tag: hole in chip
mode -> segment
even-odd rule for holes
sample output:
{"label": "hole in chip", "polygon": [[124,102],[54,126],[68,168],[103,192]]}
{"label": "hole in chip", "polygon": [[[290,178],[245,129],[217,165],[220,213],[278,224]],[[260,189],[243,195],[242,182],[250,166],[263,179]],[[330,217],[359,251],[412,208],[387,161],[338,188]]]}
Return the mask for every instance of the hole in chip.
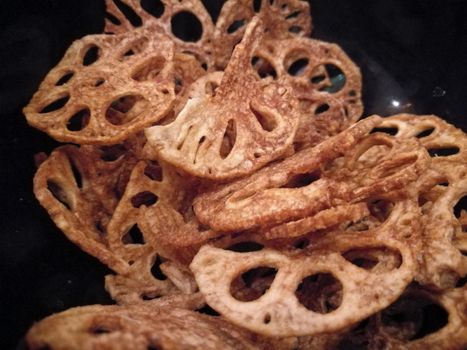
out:
{"label": "hole in chip", "polygon": [[325,103],[324,104],[320,104],[315,110],[314,114],[317,115],[321,114],[329,110],[330,108],[329,104]]}
{"label": "hole in chip", "polygon": [[171,23],[172,33],[178,38],[184,41],[189,42],[194,42],[198,41],[202,37],[203,29],[202,25],[199,19],[192,13],[188,11],[182,11],[174,15],[171,19]]}
{"label": "hole in chip", "polygon": [[75,72],[68,72],[59,79],[55,84],[56,86],[60,86],[65,84],[73,77],[74,73]]}
{"label": "hole in chip", "polygon": [[84,108],[72,115],[69,119],[66,126],[69,131],[80,131],[84,129],[88,124],[90,120],[90,112],[89,108]]}
{"label": "hole in chip", "polygon": [[378,132],[388,134],[393,136],[397,134],[398,132],[398,128],[396,127],[376,127],[369,133],[372,134]]}
{"label": "hole in chip", "polygon": [[282,186],[280,187],[283,188],[298,188],[305,187],[320,179],[321,174],[319,170],[318,170],[308,173],[301,174],[297,174],[290,178],[288,182]]}
{"label": "hole in chip", "polygon": [[426,129],[425,130],[421,132],[416,135],[417,138],[421,138],[426,137],[430,135],[434,132],[435,128],[433,127]]}
{"label": "hole in chip", "polygon": [[132,78],[137,81],[154,81],[164,67],[165,62],[164,58],[160,57],[152,57],[134,71]]}
{"label": "hole in chip", "polygon": [[277,122],[275,116],[271,113],[268,111],[261,111],[253,106],[254,105],[250,103],[250,109],[261,127],[264,131],[270,132],[274,130],[277,126]]}
{"label": "hole in chip", "polygon": [[336,310],[342,302],[342,285],[340,281],[335,278],[331,273],[319,273],[317,274],[311,275],[303,279],[296,290],[295,294],[300,303],[307,309],[318,313],[325,314]]}
{"label": "hole in chip", "polygon": [[324,67],[328,75],[329,79],[329,84],[327,84],[324,87],[320,88],[320,91],[325,91],[331,93],[336,93],[343,89],[343,86],[344,88],[346,82],[346,78],[342,70],[337,66],[333,64],[325,64]]}
{"label": "hole in chip", "polygon": [[121,23],[119,19],[112,14],[108,12],[105,13],[105,18],[109,20],[112,24],[117,25],[121,25]]}
{"label": "hole in chip", "polygon": [[462,211],[466,211],[467,209],[467,196],[463,196],[455,205],[453,209],[454,214],[457,219],[458,219],[461,217]]}
{"label": "hole in chip", "polygon": [[98,79],[94,82],[93,86],[96,87],[100,86],[105,83],[105,80],[103,79]]}
{"label": "hole in chip", "polygon": [[64,95],[66,96],[61,97],[54,101],[50,103],[40,110],[40,113],[48,113],[56,111],[64,107],[68,101],[69,101],[70,97],[69,95]]}
{"label": "hole in chip", "polygon": [[138,226],[139,225],[134,224],[126,234],[122,236],[122,243],[125,244],[140,244],[140,245],[145,243],[144,238],[144,237]]}
{"label": "hole in chip", "polygon": [[235,144],[236,140],[236,124],[234,119],[229,119],[228,123],[223,136],[223,140],[221,144],[220,151],[220,155],[222,159],[225,159],[231,152]]}
{"label": "hole in chip", "polygon": [[299,10],[295,11],[286,16],[287,21],[288,20],[293,19],[297,17],[298,17],[301,12],[302,11]]}
{"label": "hole in chip", "polygon": [[307,238],[301,238],[294,242],[293,246],[297,249],[301,249],[300,250],[307,248],[310,243],[309,239]]}
{"label": "hole in chip", "polygon": [[263,79],[268,77],[272,77],[273,79],[277,79],[277,75],[276,71],[270,62],[262,57],[254,56],[251,60],[251,64],[254,69],[257,73],[260,78]]}
{"label": "hole in chip", "polygon": [[431,157],[445,157],[457,154],[460,150],[459,147],[455,146],[451,147],[447,147],[433,148],[428,149],[428,153],[429,153]]}
{"label": "hole in chip", "polygon": [[145,98],[139,95],[127,95],[119,98],[113,101],[109,107],[106,112],[106,118],[111,124],[116,125],[122,125],[130,122],[146,111],[149,103]]}
{"label": "hole in chip", "polygon": [[374,248],[358,248],[349,250],[342,254],[345,259],[360,268],[371,271],[376,270],[379,272],[386,272],[400,267],[402,263],[402,255],[397,251],[392,250],[386,247],[376,247]]}
{"label": "hole in chip", "polygon": [[263,319],[263,323],[265,324],[269,324],[271,321],[271,317],[270,313],[266,313]]}
{"label": "hole in chip", "polygon": [[83,57],[83,61],[82,62],[84,66],[88,66],[94,63],[98,60],[100,52],[99,46],[93,45],[89,47]]}
{"label": "hole in chip", "polygon": [[254,12],[258,13],[259,12],[261,8],[261,4],[262,0],[254,0],[253,2],[253,6]]}
{"label": "hole in chip", "polygon": [[113,0],[113,1],[118,8],[124,15],[129,21],[133,27],[140,27],[142,24],[142,20],[141,18],[131,7],[120,0]]}
{"label": "hole in chip", "polygon": [[312,76],[310,79],[311,83],[314,84],[318,84],[325,80],[326,78],[327,77],[323,74],[318,74],[320,75]]}
{"label": "hole in chip", "polygon": [[232,251],[243,253],[244,252],[253,252],[262,250],[265,246],[261,244],[253,241],[248,241],[244,242],[240,242],[232,245],[225,249]]}
{"label": "hole in chip", "polygon": [[152,180],[160,182],[163,180],[163,170],[159,163],[156,161],[149,161],[144,170],[144,174]]}
{"label": "hole in chip", "polygon": [[209,305],[206,304],[205,306],[199,309],[195,310],[197,312],[211,316],[220,316],[220,314],[209,306]]}
{"label": "hole in chip", "polygon": [[163,14],[165,10],[165,7],[161,0],[141,0],[140,3],[142,8],[147,12],[156,18],[160,18]]}
{"label": "hole in chip", "polygon": [[158,196],[157,196],[151,192],[147,191],[143,191],[135,195],[131,198],[131,202],[134,208],[139,208],[143,205],[148,206],[154,205],[158,200]]}
{"label": "hole in chip", "polygon": [[158,280],[166,280],[167,278],[167,277],[162,271],[160,267],[160,266],[163,262],[163,261],[158,254],[151,268],[151,273],[154,278]]}
{"label": "hole in chip", "polygon": [[69,199],[66,192],[65,191],[58,183],[52,180],[47,180],[47,188],[57,200],[61,203],[69,210],[71,210],[70,200]]}
{"label": "hole in chip", "polygon": [[294,76],[298,76],[303,75],[304,72],[309,63],[309,60],[306,58],[302,58],[293,62],[289,67],[287,71],[289,75]]}
{"label": "hole in chip", "polygon": [[394,204],[390,201],[383,199],[374,199],[369,201],[367,205],[371,215],[375,218],[381,223],[387,220],[394,207]]}
{"label": "hole in chip", "polygon": [[70,157],[68,157],[69,164],[73,174],[77,187],[81,189],[83,184],[82,182],[82,178],[81,173],[76,165],[75,161]]}
{"label": "hole in chip", "polygon": [[299,26],[294,25],[294,26],[289,27],[288,31],[292,33],[297,34],[301,32],[302,32],[303,28]]}
{"label": "hole in chip", "polygon": [[111,162],[115,161],[121,157],[125,154],[127,150],[125,146],[121,144],[116,144],[118,145],[105,146],[101,146],[100,149],[101,154],[100,159],[107,162]]}
{"label": "hole in chip", "polygon": [[422,338],[441,329],[447,324],[449,315],[444,308],[431,300],[421,295],[415,296],[404,296],[402,297],[386,309],[382,311],[381,316],[384,331],[391,336],[402,341],[411,341]]}
{"label": "hole in chip", "polygon": [[233,22],[231,24],[227,29],[227,31],[230,35],[231,34],[235,32],[239,29],[245,25],[246,21],[245,19],[238,19],[240,20],[236,20]]}
{"label": "hole in chip", "polygon": [[269,267],[260,266],[249,270],[245,272],[233,280],[230,287],[231,295],[237,300],[245,302],[256,300],[266,293],[273,281],[277,272],[277,269]]}

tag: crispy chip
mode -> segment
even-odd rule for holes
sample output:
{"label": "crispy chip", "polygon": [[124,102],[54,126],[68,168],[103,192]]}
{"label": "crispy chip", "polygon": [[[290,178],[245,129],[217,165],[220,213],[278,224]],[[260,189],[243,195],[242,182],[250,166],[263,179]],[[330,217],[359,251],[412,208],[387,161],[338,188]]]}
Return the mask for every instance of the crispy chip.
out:
{"label": "crispy chip", "polygon": [[[380,118],[374,117],[363,120],[352,127],[312,148],[306,149],[278,163],[269,166],[248,177],[215,189],[199,196],[195,200],[195,212],[200,221],[218,231],[230,231],[241,230],[259,226],[268,226],[314,214],[322,210],[351,201],[363,200],[372,194],[387,192],[391,189],[400,187],[416,179],[427,160],[424,153],[416,149],[416,144],[407,145],[394,139],[377,140],[370,136],[363,140],[357,149],[362,153],[376,142],[384,142],[396,146],[391,153],[376,166],[365,169],[356,162],[360,154],[351,153],[346,166],[347,170],[339,167],[326,178],[325,174],[320,178],[321,169],[325,163],[340,156],[353,147],[375,126],[380,122]],[[351,175],[356,177],[356,182],[352,184],[353,178],[346,178]],[[394,153],[396,157],[391,159]]]}
{"label": "crispy chip", "polygon": [[[189,101],[173,123],[165,126],[157,126],[147,129],[148,147],[162,159],[182,169],[190,174],[205,178],[216,179],[228,179],[248,174],[282,155],[292,143],[294,134],[298,123],[298,117],[294,103],[294,99],[285,86],[271,82],[263,83],[256,78],[252,69],[248,68],[251,55],[261,37],[262,24],[260,19],[255,19],[250,24],[242,42],[236,47],[233,57],[224,73],[222,81],[213,97],[194,98]],[[222,147],[225,137],[231,139],[229,148]]]}
{"label": "crispy chip", "polygon": [[273,1],[261,0],[260,8],[256,10],[254,0],[229,0],[224,3],[217,21],[213,40],[216,44],[214,47],[216,59],[216,64],[219,69],[224,69],[228,63],[235,46],[240,42],[245,32],[247,25],[257,13],[264,20],[265,24],[264,32],[269,39],[281,39],[296,36],[308,36],[311,32],[312,27],[309,6],[307,2],[295,0],[286,1],[282,0]]}
{"label": "crispy chip", "polygon": [[[194,273],[200,289],[209,305],[233,323],[262,334],[274,336],[287,336],[308,335],[339,330],[376,312],[387,306],[399,296],[414,277],[417,267],[416,254],[421,232],[420,215],[417,205],[414,200],[406,200],[397,203],[386,222],[376,229],[365,232],[347,233],[343,232],[325,236],[310,245],[310,249],[296,254],[270,249],[244,253],[237,253],[208,246],[204,246],[194,259],[190,267]],[[275,278],[269,288],[256,300],[240,301],[233,297],[229,289],[235,277],[258,268],[268,268],[276,270]],[[376,251],[376,262],[370,265],[362,264],[359,258],[372,255],[368,251]],[[325,300],[315,305],[316,298],[323,293]],[[326,290],[318,289],[326,286],[332,289],[326,299]],[[316,287],[316,281],[324,280],[325,285]],[[392,259],[377,258],[390,254]]]}
{"label": "crispy chip", "polygon": [[26,341],[30,349],[41,349],[45,347],[56,349],[155,349],[238,349],[292,349],[293,340],[276,340],[262,337],[230,324],[219,317],[214,317],[179,308],[169,307],[157,307],[145,304],[131,307],[109,306],[102,306],[98,305],[74,308],[58,314],[53,315],[34,325],[27,334]]}
{"label": "crispy chip", "polygon": [[175,99],[173,75],[173,45],[170,40],[162,35],[153,32],[154,28],[149,26],[130,33],[118,35],[90,35],[74,42],[58,65],[46,77],[28,105],[24,109],[24,114],[31,125],[47,133],[58,141],[86,144],[114,144],[124,140],[146,127],[155,123],[169,112]]}
{"label": "crispy chip", "polygon": [[[108,223],[128,180],[128,173],[136,160],[132,154],[123,148],[116,154],[107,149],[105,153],[100,153],[97,149],[89,148],[79,148],[70,145],[61,147],[54,151],[46,161],[41,164],[34,178],[34,192],[41,205],[47,210],[55,223],[70,240],[114,270],[121,272],[127,271],[127,264],[110,249],[105,231]],[[114,157],[123,152],[116,160]],[[112,150],[116,150],[115,146]]]}
{"label": "crispy chip", "polygon": [[[214,28],[211,17],[204,7],[201,1],[197,0],[186,0],[182,1],[174,0],[161,0],[162,8],[152,11],[151,6],[145,7],[141,1],[135,0],[106,0],[106,5],[107,15],[105,29],[105,33],[112,33],[116,34],[130,32],[139,27],[151,26],[154,33],[163,33],[171,39],[175,44],[178,51],[187,54],[193,55],[207,69],[214,65],[212,58],[211,45]],[[186,33],[196,30],[196,25],[200,28],[199,38],[193,37],[189,38],[185,37]],[[190,28],[186,28],[188,20],[192,23]],[[177,32],[178,28],[183,32]]]}

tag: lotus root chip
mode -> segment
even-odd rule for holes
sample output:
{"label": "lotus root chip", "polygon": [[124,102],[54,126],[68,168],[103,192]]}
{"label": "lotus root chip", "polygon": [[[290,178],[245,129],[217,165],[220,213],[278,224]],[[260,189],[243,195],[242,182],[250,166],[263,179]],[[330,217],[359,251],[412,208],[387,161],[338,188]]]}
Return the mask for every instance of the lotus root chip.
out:
{"label": "lotus root chip", "polygon": [[267,73],[264,71],[266,62],[279,80],[283,79],[291,85],[300,102],[299,107],[301,114],[300,122],[295,141],[295,146],[299,149],[314,145],[343,130],[359,119],[363,110],[363,105],[361,99],[361,74],[359,69],[340,47],[336,45],[308,38],[296,38],[269,42],[267,41],[256,51],[254,59],[262,64],[257,66],[258,73],[261,77]]}
{"label": "lotus root chip", "polygon": [[105,27],[105,32],[116,34],[130,32],[138,28],[151,26],[154,32],[162,33],[171,39],[174,43],[178,52],[188,54],[196,58],[199,63],[204,65],[207,70],[214,65],[212,54],[212,36],[214,32],[214,27],[211,17],[200,0],[186,0],[182,1],[174,0],[164,0],[160,1],[160,7],[152,6],[147,2],[135,0],[106,0],[106,5],[107,15]]}
{"label": "lotus root chip", "polygon": [[59,141],[83,144],[117,144],[159,120],[169,112],[175,99],[174,86],[173,44],[168,38],[153,32],[154,28],[149,26],[130,33],[125,33],[118,35],[90,35],[74,42],[58,65],[49,72],[30,102],[24,109],[24,114],[31,125],[47,133]]}
{"label": "lotus root chip", "polygon": [[161,348],[166,349],[195,349],[201,347],[205,349],[268,349],[272,348],[283,349],[292,349],[291,341],[274,340],[259,336],[230,324],[222,319],[175,307],[152,307],[147,305],[130,307],[94,305],[74,308],[58,314],[53,315],[34,325],[26,336],[26,341],[30,349],[39,349],[45,346],[56,349],[102,349],[106,348],[135,349]]}
{"label": "lotus root chip", "polygon": [[89,146],[80,148],[71,145],[60,147],[51,154],[46,161],[41,164],[34,178],[34,193],[41,204],[49,213],[55,223],[71,241],[77,244],[88,253],[94,256],[116,271],[124,272],[128,268],[122,259],[110,250],[106,229],[113,212],[120,198],[118,194],[126,185],[128,174],[131,170],[131,164],[135,165],[136,161],[129,153],[123,153],[118,159],[106,158],[107,154]]}
{"label": "lotus root chip", "polygon": [[[387,221],[377,229],[363,233],[342,233],[330,239],[320,241],[304,254],[289,253],[267,248],[258,251],[242,253],[220,249],[209,245],[202,247],[190,266],[194,273],[200,289],[209,305],[233,323],[262,334],[285,337],[334,332],[365,318],[384,308],[397,299],[414,277],[417,267],[416,257],[411,248],[413,242],[417,242],[421,233],[420,216],[416,203],[412,201],[403,201],[395,208]],[[234,279],[238,276],[259,268],[268,268],[276,271],[273,281],[255,300],[238,300],[231,293]],[[358,259],[353,261],[350,252],[377,250],[383,257],[390,252],[396,259],[382,259],[374,266],[361,265]],[[328,293],[329,299],[320,302],[315,299],[323,294]],[[323,285],[316,287],[321,281]]]}
{"label": "lotus root chip", "polygon": [[[161,126],[156,126],[146,130],[147,147],[157,153],[158,157],[195,176],[212,179],[228,179],[251,173],[258,168],[282,155],[292,143],[293,138],[298,122],[298,117],[294,104],[295,100],[288,90],[286,86],[272,82],[265,84],[258,80],[251,68],[243,69],[250,60],[250,55],[260,39],[261,20],[257,19],[251,22],[241,44],[236,47],[233,57],[225,71],[221,83],[214,96],[190,99],[172,124]],[[229,147],[225,147],[225,138],[229,139]]]}
{"label": "lotus root chip", "polygon": [[[359,142],[381,120],[376,117],[365,119],[348,129],[313,148],[305,149],[280,162],[264,168],[249,177],[241,179],[225,186],[220,186],[195,198],[195,212],[200,221],[218,231],[230,231],[241,230],[259,226],[270,226],[317,212],[358,198],[363,199],[380,189],[400,186],[398,172],[387,174],[392,166],[407,164],[409,169],[403,168],[399,170],[407,175],[400,182],[413,181],[416,173],[426,160],[423,152],[412,151],[409,156],[401,153],[399,165],[396,160],[386,159],[377,167],[369,168],[365,171],[359,169],[363,182],[369,182],[361,185],[348,184],[348,180],[334,179],[321,175],[321,168],[324,163],[341,156]],[[363,175],[368,171],[373,174],[369,176]],[[386,142],[397,142],[396,138]],[[371,140],[364,145],[369,147]]]}
{"label": "lotus root chip", "polygon": [[230,0],[225,2],[218,17],[214,34],[216,64],[218,68],[222,69],[226,67],[236,44],[240,42],[245,32],[246,27],[255,15],[259,15],[264,20],[265,24],[264,31],[267,37],[274,40],[298,36],[308,36],[311,32],[312,28],[309,5],[307,2],[294,0],[290,1],[275,1],[271,2],[264,0],[260,1],[259,8],[254,8],[257,6],[253,0]]}

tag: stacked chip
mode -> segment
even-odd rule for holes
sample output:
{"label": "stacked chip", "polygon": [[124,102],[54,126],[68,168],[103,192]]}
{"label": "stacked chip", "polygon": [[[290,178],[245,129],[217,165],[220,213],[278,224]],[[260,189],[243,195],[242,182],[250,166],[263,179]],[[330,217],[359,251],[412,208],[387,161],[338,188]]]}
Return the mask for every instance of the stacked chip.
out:
{"label": "stacked chip", "polygon": [[[58,66],[49,73],[24,111],[29,124],[68,144],[57,148],[41,163],[34,180],[34,193],[53,220],[69,239],[115,272],[105,278],[105,288],[118,305],[80,307],[49,317],[33,326],[25,338],[31,349],[220,349],[324,349],[359,348],[462,349],[467,346],[467,257],[467,212],[458,208],[467,191],[467,135],[435,116],[400,115],[362,118],[360,70],[338,46],[309,38],[312,28],[308,3],[297,0],[227,0],[215,24],[199,0],[162,0],[158,12],[136,0],[108,0],[105,34],[91,35],[73,43]],[[196,17],[203,30],[197,41],[184,40],[175,34],[174,19],[184,14]],[[433,328],[424,310],[437,310],[444,323]]]}

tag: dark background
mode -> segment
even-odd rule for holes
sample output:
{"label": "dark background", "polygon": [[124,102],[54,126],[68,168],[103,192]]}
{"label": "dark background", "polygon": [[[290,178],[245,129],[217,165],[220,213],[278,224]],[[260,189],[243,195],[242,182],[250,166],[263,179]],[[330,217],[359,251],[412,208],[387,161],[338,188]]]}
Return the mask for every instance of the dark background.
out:
{"label": "dark background", "polygon": [[[112,302],[104,291],[103,275],[110,272],[93,258],[82,252],[67,240],[53,224],[32,194],[32,180],[34,172],[33,155],[41,151],[48,152],[58,144],[44,134],[27,126],[21,110],[27,103],[48,71],[56,65],[72,41],[87,34],[101,32],[103,28],[104,2],[95,0],[68,1],[60,0],[26,0],[22,1],[0,1],[0,175],[0,349],[13,348],[33,322],[53,313],[78,305]],[[364,82],[363,96],[367,114],[377,113],[387,115],[403,111],[438,115],[467,131],[467,2],[460,0],[427,1],[423,0],[378,0],[340,1],[316,0],[311,2],[314,27],[313,37],[339,43],[361,68]],[[220,9],[221,1],[204,1],[216,17]],[[393,99],[399,102],[398,109],[392,105]]]}

